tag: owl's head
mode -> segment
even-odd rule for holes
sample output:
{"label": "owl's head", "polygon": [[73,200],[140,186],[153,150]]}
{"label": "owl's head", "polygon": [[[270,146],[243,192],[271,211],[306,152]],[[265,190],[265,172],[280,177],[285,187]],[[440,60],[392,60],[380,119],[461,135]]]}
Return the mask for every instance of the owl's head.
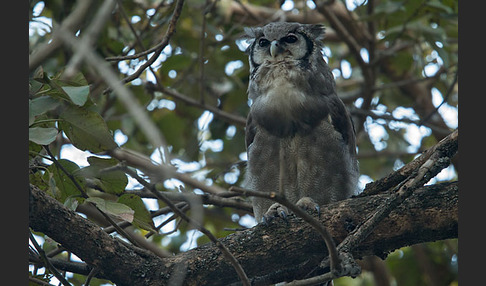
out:
{"label": "owl's head", "polygon": [[321,54],[320,50],[322,46],[321,40],[324,38],[325,30],[323,25],[305,24],[286,22],[273,22],[261,27],[249,28],[245,28],[246,37],[250,44],[246,51],[250,59],[250,71],[262,64],[266,61],[271,62],[278,62],[283,60],[290,59],[308,62],[310,57],[316,54]]}

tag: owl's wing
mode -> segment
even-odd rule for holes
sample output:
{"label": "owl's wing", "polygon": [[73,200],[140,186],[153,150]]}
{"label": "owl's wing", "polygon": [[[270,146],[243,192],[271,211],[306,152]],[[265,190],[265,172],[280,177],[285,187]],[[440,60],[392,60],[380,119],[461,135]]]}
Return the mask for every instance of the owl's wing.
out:
{"label": "owl's wing", "polygon": [[248,151],[248,149],[249,147],[253,141],[256,133],[256,124],[253,120],[251,114],[252,113],[249,113],[247,119],[245,134],[246,147]]}
{"label": "owl's wing", "polygon": [[[334,94],[330,95],[327,95],[328,99],[327,103],[329,108],[328,108],[331,121],[336,131],[338,131],[341,135],[345,144],[349,146],[349,150],[351,154],[356,154],[355,146],[355,130],[353,122],[351,117],[343,102]],[[253,120],[251,112],[249,113],[247,118],[245,134],[246,148],[248,149],[253,142],[255,136],[257,131],[257,123]]]}
{"label": "owl's wing", "polygon": [[350,154],[356,154],[355,131],[354,125],[351,117],[343,102],[334,93],[330,98],[329,103],[331,105],[329,109],[330,113],[331,121],[336,131],[340,133],[345,143],[349,148]]}

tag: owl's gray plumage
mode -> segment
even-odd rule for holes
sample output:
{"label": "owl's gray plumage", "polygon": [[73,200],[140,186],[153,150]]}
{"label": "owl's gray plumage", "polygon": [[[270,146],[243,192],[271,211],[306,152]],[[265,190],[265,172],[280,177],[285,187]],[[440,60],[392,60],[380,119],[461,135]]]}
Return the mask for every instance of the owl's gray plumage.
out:
{"label": "owl's gray plumage", "polygon": [[[334,78],[321,53],[324,30],[323,25],[310,25],[280,22],[268,24],[262,27],[244,29],[251,44],[247,50],[250,66],[250,76],[248,95],[252,103],[247,121],[246,134],[246,141],[248,156],[248,164],[244,186],[249,189],[267,192],[279,190],[280,164],[283,164],[282,186],[286,197],[293,202],[308,208],[309,201],[321,205],[347,198],[355,193],[358,174],[354,129],[348,112],[336,93]],[[263,216],[270,217],[287,211],[269,200],[253,198],[254,217],[260,222]],[[278,158],[282,149],[282,161]]]}

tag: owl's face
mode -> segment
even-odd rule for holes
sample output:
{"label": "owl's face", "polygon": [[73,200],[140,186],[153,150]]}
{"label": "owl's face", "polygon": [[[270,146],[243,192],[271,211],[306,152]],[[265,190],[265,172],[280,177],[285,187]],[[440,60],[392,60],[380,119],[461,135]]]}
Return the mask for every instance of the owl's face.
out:
{"label": "owl's face", "polygon": [[324,27],[321,25],[309,25],[297,23],[278,22],[274,23],[270,23],[263,27],[251,28],[245,28],[245,31],[251,43],[247,50],[250,60],[250,72],[266,62],[273,63],[292,60],[308,62],[311,55],[315,54],[316,49],[320,48],[320,41],[324,35]]}

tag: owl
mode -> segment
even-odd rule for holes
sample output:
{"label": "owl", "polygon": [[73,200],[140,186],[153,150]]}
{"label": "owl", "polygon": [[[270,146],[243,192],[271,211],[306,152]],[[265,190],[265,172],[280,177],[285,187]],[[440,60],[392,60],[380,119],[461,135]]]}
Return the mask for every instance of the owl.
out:
{"label": "owl", "polygon": [[[250,105],[245,134],[248,159],[243,187],[253,190],[265,192],[275,192],[282,191],[288,200],[309,211],[315,210],[319,211],[319,206],[347,198],[356,193],[359,169],[356,157],[355,134],[352,120],[344,104],[337,95],[334,78],[322,54],[322,41],[325,33],[325,26],[284,22],[274,22],[261,27],[245,28],[246,39],[249,44],[246,52],[249,56],[250,74],[248,92]],[[267,199],[253,198],[252,203],[255,217],[258,222],[271,220],[275,217],[286,218],[289,212],[284,206]]]}

